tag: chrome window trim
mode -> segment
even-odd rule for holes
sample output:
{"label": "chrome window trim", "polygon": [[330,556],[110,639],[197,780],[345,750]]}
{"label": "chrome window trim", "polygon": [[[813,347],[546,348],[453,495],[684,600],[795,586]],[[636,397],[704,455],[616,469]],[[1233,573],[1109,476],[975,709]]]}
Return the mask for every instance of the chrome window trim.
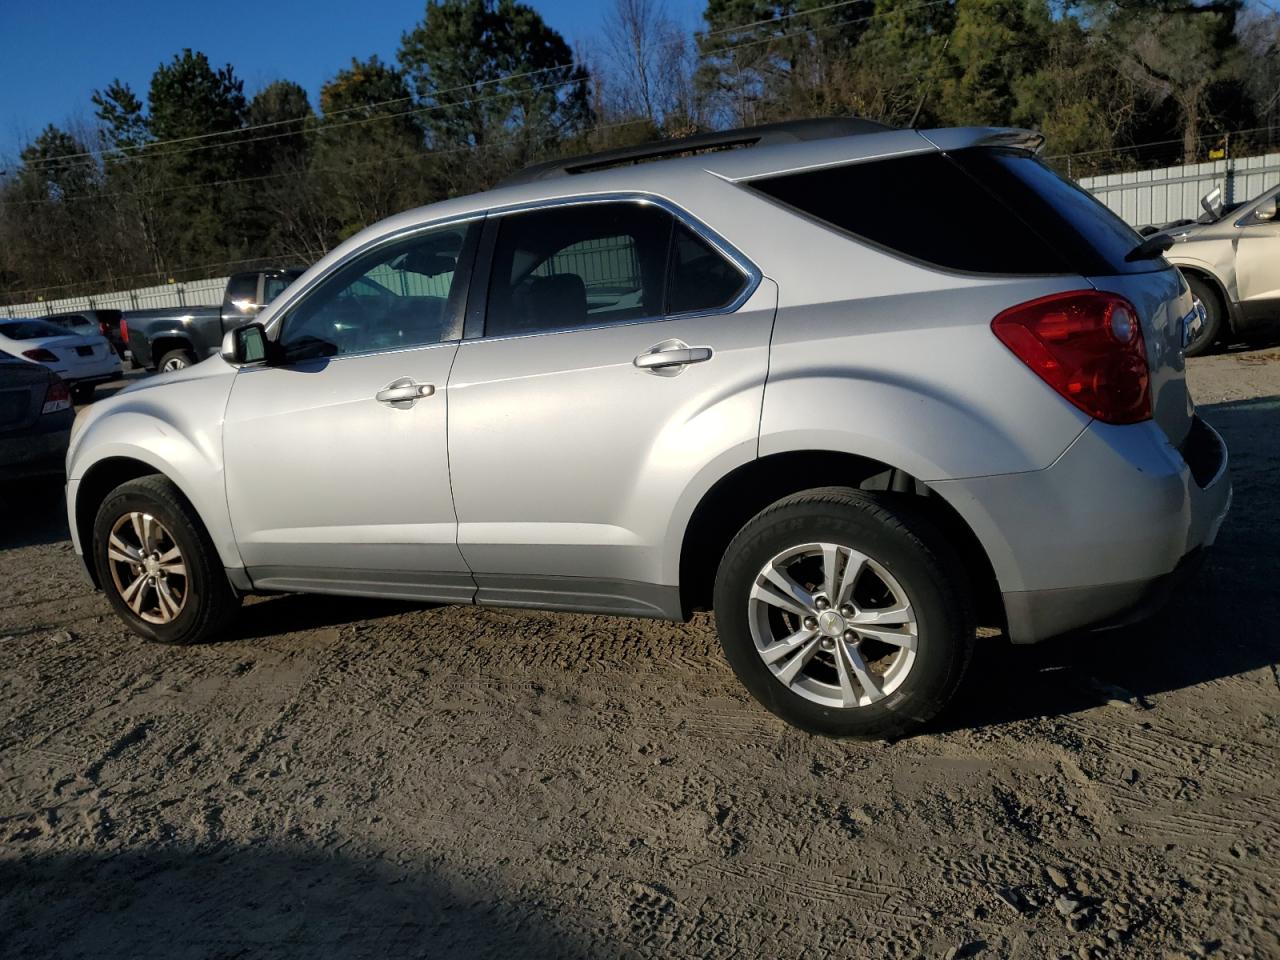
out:
{"label": "chrome window trim", "polygon": [[576,325],[501,336],[482,336],[464,340],[465,343],[496,342],[573,332],[583,332],[641,324],[732,314],[742,307],[757,290],[764,276],[756,265],[721,236],[674,201],[660,195],[638,191],[625,191],[581,195],[524,202],[496,207],[488,211],[489,217],[498,218],[509,215],[559,207],[601,203],[631,203],[657,206],[703,239],[742,273],[745,283],[735,298],[723,306],[707,310],[652,315],[587,325]]}
{"label": "chrome window trim", "polygon": [[[709,244],[741,272],[746,282],[738,296],[724,306],[711,310],[664,314],[587,326],[580,325],[498,337],[480,337],[467,342],[497,341],[576,331],[585,331],[645,323],[731,314],[741,308],[757,290],[764,276],[755,264],[720,235],[675,202],[659,195],[640,191],[612,192],[518,202],[407,226],[371,239],[350,252],[278,305],[265,329],[268,336],[278,333],[283,319],[315,291],[316,287],[357,258],[387,244],[435,229],[496,217],[556,207],[597,203],[626,202],[656,205],[675,218]],[[372,350],[326,358],[330,361],[393,352],[387,350]],[[436,343],[397,349],[405,350],[462,342],[462,337]],[[469,282],[475,284],[479,278],[473,275]]]}

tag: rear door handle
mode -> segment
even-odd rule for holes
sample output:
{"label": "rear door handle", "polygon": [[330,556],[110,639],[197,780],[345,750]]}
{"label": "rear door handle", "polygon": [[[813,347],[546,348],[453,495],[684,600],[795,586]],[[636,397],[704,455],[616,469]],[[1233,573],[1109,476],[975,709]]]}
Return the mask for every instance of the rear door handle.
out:
{"label": "rear door handle", "polygon": [[435,391],[434,385],[417,383],[410,378],[400,378],[375,394],[375,399],[381,402],[390,404],[397,403],[411,403],[421,398],[432,396]]}
{"label": "rear door handle", "polygon": [[654,371],[666,370],[709,360],[713,354],[711,348],[703,346],[693,347],[680,341],[665,341],[634,357],[634,364],[637,368]]}

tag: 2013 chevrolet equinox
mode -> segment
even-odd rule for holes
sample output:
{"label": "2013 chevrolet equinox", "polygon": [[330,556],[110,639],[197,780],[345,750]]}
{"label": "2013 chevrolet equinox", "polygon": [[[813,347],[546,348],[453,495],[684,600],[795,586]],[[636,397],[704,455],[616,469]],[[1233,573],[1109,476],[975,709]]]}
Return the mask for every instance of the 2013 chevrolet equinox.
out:
{"label": "2013 chevrolet equinox", "polygon": [[1184,381],[1183,349],[1199,320],[1183,278],[1118,218],[1036,160],[1037,135],[998,129],[893,130],[860,120],[784,124],[698,137],[531,169],[498,189],[395,215],[348,240],[305,273],[251,325],[229,334],[220,357],[139,383],[81,414],[68,457],[67,503],[73,537],[91,576],[133,630],[158,642],[191,643],[219,636],[246,592],[297,591],[607,612],[678,619],[712,606],[727,659],[744,684],[767,709],[806,729],[841,735],[900,735],[932,719],[961,684],[979,622],[999,625],[1018,644],[1134,618],[1160,599],[1214,538],[1231,500],[1225,446],[1195,412]]}

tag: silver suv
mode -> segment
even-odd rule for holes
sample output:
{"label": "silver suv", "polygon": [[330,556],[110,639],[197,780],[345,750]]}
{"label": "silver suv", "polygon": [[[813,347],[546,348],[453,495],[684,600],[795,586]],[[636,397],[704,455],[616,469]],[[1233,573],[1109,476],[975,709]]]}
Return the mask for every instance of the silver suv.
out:
{"label": "silver suv", "polygon": [[1183,348],[1197,317],[1184,279],[1117,217],[1036,160],[1037,135],[998,129],[897,130],[852,120],[778,125],[697,137],[534,168],[495,190],[406,212],[355,235],[306,272],[252,324],[228,334],[220,357],[139,383],[81,413],[69,453],[67,498],[71,529],[90,576],[133,630],[156,641],[185,644],[219,637],[245,593],[293,591],[588,611],[678,619],[711,607],[729,664],[760,703],[797,726],[834,735],[898,736],[934,718],[960,685],[980,624],[1001,628],[1017,644],[1130,620],[1160,602],[1213,540],[1231,499],[1224,443],[1195,413],[1184,380]]}

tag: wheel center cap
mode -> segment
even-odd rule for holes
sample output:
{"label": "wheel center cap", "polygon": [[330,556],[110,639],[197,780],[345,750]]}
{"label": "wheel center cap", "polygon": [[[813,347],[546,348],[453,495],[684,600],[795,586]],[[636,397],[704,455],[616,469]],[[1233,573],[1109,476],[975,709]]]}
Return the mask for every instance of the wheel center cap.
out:
{"label": "wheel center cap", "polygon": [[152,557],[145,558],[143,563],[145,571],[150,575],[153,576],[157,575],[159,571],[159,563]]}
{"label": "wheel center cap", "polygon": [[846,627],[844,618],[834,610],[827,610],[818,615],[819,630],[828,636],[835,637],[842,635]]}

